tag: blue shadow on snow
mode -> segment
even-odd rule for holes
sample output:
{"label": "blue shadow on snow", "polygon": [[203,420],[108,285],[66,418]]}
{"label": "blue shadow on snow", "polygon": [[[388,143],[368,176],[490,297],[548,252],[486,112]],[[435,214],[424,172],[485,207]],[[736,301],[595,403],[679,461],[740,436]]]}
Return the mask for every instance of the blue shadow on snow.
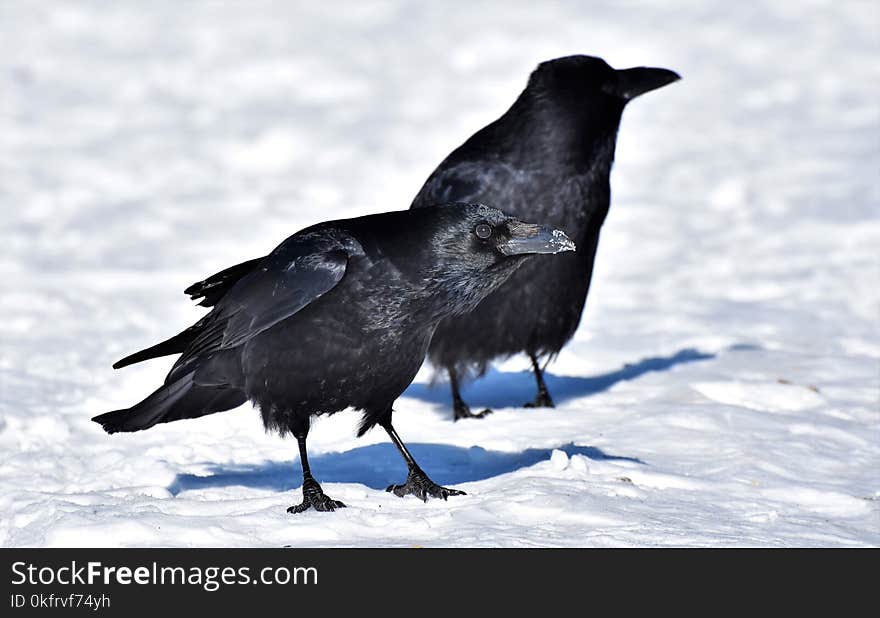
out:
{"label": "blue shadow on snow", "polygon": [[[558,376],[545,371],[545,381],[555,403],[559,404],[569,399],[596,394],[607,390],[619,382],[635,379],[647,373],[667,370],[676,365],[715,358],[715,354],[709,354],[687,347],[670,356],[646,358],[605,374],[589,377]],[[531,371],[513,372],[501,372],[490,368],[485,376],[467,384],[462,389],[462,396],[472,408],[488,407],[493,408],[518,407],[534,399],[536,391],[535,381]],[[447,383],[431,385],[420,383],[410,385],[403,395],[432,403],[445,404],[451,407],[451,395]]]}
{"label": "blue shadow on snow", "polygon": [[[414,456],[434,481],[445,486],[486,479],[533,465],[550,457],[552,449],[529,449],[516,453],[490,451],[476,446],[468,448],[441,444],[414,443],[408,445]],[[343,453],[329,453],[309,457],[310,466],[319,482],[359,483],[374,489],[384,489],[390,484],[404,482],[406,475],[406,466],[391,442],[359,447]],[[206,476],[179,473],[167,489],[175,496],[183,491],[218,487],[241,486],[285,491],[302,486],[301,469],[297,459],[284,462],[269,462],[257,465],[236,465],[214,466]],[[593,460],[623,461],[638,464],[645,464],[638,458],[610,455],[595,447],[569,444],[558,448],[570,455],[581,454]]]}
{"label": "blue shadow on snow", "polygon": [[[490,451],[476,446],[468,448],[441,444],[416,443],[407,445],[435,482],[450,485],[486,479],[533,465],[550,457],[552,449],[529,449],[516,453]],[[405,466],[392,443],[382,443],[355,448],[344,453],[330,453],[310,457],[310,464],[320,482],[359,483],[375,489],[385,489],[389,484],[403,482],[406,474]],[[216,487],[243,486],[284,491],[302,486],[299,462],[295,459],[287,462],[270,462],[258,465],[240,465],[214,466],[206,476],[179,473],[167,489],[175,496],[183,491]],[[716,356],[689,348],[666,357],[646,358],[611,372],[591,377],[558,376],[545,372],[545,381],[556,402],[599,393],[622,381],[632,380],[650,372],[663,371],[679,364],[710,359]],[[517,407],[534,397],[535,387],[531,372],[501,372],[491,369],[484,377],[469,384],[463,389],[463,395],[472,406]],[[403,395],[430,402],[451,405],[450,390],[443,385],[412,384]],[[640,459],[607,454],[597,447],[568,445],[558,447],[570,456],[580,454],[594,460],[608,460],[644,464]]]}

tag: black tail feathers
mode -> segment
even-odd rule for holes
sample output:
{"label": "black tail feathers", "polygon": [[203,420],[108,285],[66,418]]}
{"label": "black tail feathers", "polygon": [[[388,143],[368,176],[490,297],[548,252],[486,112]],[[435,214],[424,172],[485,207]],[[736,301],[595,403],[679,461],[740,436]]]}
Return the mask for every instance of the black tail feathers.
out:
{"label": "black tail feathers", "polygon": [[247,399],[244,393],[237,389],[220,386],[200,386],[193,383],[193,373],[189,373],[174,381],[161,387],[145,399],[131,408],[113,411],[96,416],[92,420],[100,424],[107,433],[130,432],[148,429],[156,424],[189,418],[194,418],[235,408],[244,403]]}

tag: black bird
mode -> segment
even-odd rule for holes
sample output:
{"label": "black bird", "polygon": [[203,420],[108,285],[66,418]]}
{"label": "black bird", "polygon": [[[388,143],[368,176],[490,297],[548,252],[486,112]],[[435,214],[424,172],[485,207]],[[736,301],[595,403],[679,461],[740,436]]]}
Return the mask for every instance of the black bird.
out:
{"label": "black bird", "polygon": [[303,472],[303,502],[287,510],[296,514],[311,507],[322,512],[345,506],[326,496],[310,472],[305,445],[312,415],[331,414],[349,407],[364,411],[358,436],[378,424],[385,429],[410,469],[405,483],[387,488],[398,496],[445,497],[464,493],[436,485],[420,468],[391,425],[393,403],[412,381],[424,359],[434,329],[441,319],[470,310],[534,254],[573,251],[575,246],[561,231],[516,220],[493,208],[476,204],[452,204],[418,211],[401,211],[322,223],[293,234],[267,256],[232,267],[188,288],[187,293],[214,308],[194,325],[166,341],[116,362],[115,369],[154,357],[181,353],[162,386],[147,398],[128,409],[109,412],[93,418],[109,433],[139,431],[160,423],[201,416],[234,408],[249,400],[259,407],[265,428],[297,438]]}
{"label": "black bird", "polygon": [[639,67],[616,71],[600,58],[578,55],[543,62],[530,76],[527,86],[505,114],[470,137],[435,168],[410,206],[417,209],[449,201],[472,201],[502,206],[515,217],[535,218],[567,232],[577,246],[577,251],[553,260],[534,258],[469,313],[446,319],[437,328],[428,353],[433,366],[445,368],[450,378],[455,419],[485,416],[490,410],[473,414],[460,395],[460,382],[474,375],[482,375],[493,359],[524,352],[529,356],[537,383],[537,397],[526,407],[554,407],[538,359],[554,357],[569,340],[578,326],[589,288],[600,230],[610,205],[609,177],[614,157],[617,132],[624,108],[631,99],[680,79],[676,73],[666,69]]}

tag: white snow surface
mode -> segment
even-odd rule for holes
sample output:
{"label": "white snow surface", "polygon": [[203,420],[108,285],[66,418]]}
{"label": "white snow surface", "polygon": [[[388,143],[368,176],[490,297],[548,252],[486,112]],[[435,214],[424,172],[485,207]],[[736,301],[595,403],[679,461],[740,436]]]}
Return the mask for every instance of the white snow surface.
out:
{"label": "white snow surface", "polygon": [[[1,2],[0,14],[0,546],[880,546],[880,6],[875,2],[470,2],[232,3],[162,2]],[[312,467],[328,495],[349,505],[339,512],[288,515],[284,508],[301,500],[296,442],[265,433],[253,407],[109,437],[89,417],[138,402],[160,382],[170,363],[165,358],[114,372],[112,361],[186,328],[203,313],[180,293],[189,284],[238,261],[261,255],[298,229],[321,220],[406,208],[428,174],[449,151],[508,107],[538,61],[572,53],[600,54],[614,66],[651,65],[676,69],[684,80],[633,102],[624,115],[612,178],[613,204],[605,225],[590,297],[578,334],[547,370],[556,410],[523,410],[535,389],[523,357],[507,360],[464,392],[471,405],[496,409],[488,419],[452,423],[445,383],[432,389],[427,365],[396,407],[395,425],[433,480],[468,492],[447,502],[394,497],[383,488],[405,478],[405,467],[381,429],[355,439],[356,413],[349,411],[316,422],[309,439]]]}

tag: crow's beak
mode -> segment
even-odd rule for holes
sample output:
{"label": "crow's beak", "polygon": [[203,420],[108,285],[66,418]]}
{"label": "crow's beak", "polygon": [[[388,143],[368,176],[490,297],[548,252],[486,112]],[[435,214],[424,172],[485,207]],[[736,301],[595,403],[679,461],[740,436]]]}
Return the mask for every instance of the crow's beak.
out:
{"label": "crow's beak", "polygon": [[629,100],[672,83],[681,79],[680,75],[673,71],[661,68],[637,67],[616,71],[615,83],[609,85],[614,94],[623,98]]}
{"label": "crow's beak", "polygon": [[516,222],[509,225],[511,237],[505,242],[499,245],[499,250],[505,255],[509,256],[527,254],[554,254],[567,251],[574,251],[577,247],[562,231],[546,226]]}

